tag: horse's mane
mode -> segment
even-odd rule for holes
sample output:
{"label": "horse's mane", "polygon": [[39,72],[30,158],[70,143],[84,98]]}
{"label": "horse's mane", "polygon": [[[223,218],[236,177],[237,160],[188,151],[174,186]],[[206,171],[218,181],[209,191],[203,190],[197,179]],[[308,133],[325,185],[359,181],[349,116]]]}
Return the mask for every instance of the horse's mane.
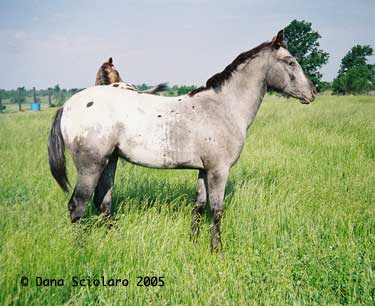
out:
{"label": "horse's mane", "polygon": [[208,79],[205,86],[202,86],[193,90],[189,94],[190,97],[200,92],[213,88],[213,89],[218,88],[223,85],[225,81],[229,79],[232,75],[232,74],[238,67],[240,65],[246,61],[253,58],[261,51],[272,46],[273,42],[265,42],[248,51],[242,53],[235,58],[232,63],[227,66],[222,72],[217,73]]}
{"label": "horse's mane", "polygon": [[109,60],[101,65],[97,73],[96,78],[95,85],[110,85],[111,83],[111,81],[108,74],[108,68],[112,68],[114,72],[118,74],[119,79],[121,79],[118,72],[114,67],[112,60],[112,58],[109,58]]}
{"label": "horse's mane", "polygon": [[109,85],[110,83],[110,82],[107,70],[110,66],[111,65],[107,62],[104,62],[100,67],[97,73],[96,78],[95,85]]}

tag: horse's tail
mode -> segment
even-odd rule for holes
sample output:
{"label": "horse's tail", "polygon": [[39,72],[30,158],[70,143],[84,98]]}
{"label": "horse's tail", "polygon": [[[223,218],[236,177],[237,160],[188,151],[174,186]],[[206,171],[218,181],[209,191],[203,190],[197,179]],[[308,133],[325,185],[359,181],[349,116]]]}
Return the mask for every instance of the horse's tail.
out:
{"label": "horse's tail", "polygon": [[154,94],[159,92],[164,91],[166,90],[168,86],[166,85],[169,83],[161,83],[156,86],[150,88],[146,90],[138,91],[140,93]]}
{"label": "horse's tail", "polygon": [[62,112],[63,114],[63,107],[57,111],[54,119],[52,125],[49,137],[48,146],[48,156],[50,167],[51,172],[53,176],[57,182],[64,192],[69,192],[69,183],[67,175],[66,166],[66,161],[64,152],[65,150],[65,145],[63,137],[61,131],[61,125],[60,127]]}

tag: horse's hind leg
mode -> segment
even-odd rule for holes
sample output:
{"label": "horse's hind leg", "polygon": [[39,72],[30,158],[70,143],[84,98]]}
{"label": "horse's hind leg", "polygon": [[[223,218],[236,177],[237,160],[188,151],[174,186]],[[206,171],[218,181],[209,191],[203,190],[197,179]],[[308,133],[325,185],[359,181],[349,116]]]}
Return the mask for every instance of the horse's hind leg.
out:
{"label": "horse's hind leg", "polygon": [[102,213],[109,216],[111,215],[112,198],[112,194],[115,176],[116,169],[118,158],[117,152],[114,152],[109,159],[108,163],[101,176],[95,190],[94,203],[97,209]]}
{"label": "horse's hind leg", "polygon": [[191,228],[191,238],[194,242],[195,241],[199,233],[199,227],[203,212],[204,212],[205,207],[207,200],[207,174],[205,170],[200,170],[199,173],[196,185],[195,204],[193,211],[192,221]]}
{"label": "horse's hind leg", "polygon": [[97,162],[93,161],[88,164],[87,165],[87,161],[81,168],[77,167],[78,172],[78,176],[77,183],[74,190],[73,194],[69,202],[68,206],[70,213],[71,221],[74,222],[78,221],[85,213],[88,203],[93,192],[98,182],[106,163],[105,159],[101,162]]}

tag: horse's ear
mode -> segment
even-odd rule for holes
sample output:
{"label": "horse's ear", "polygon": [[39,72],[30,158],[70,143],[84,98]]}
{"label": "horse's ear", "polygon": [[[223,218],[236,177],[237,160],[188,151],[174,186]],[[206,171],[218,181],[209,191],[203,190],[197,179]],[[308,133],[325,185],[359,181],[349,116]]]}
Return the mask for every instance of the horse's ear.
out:
{"label": "horse's ear", "polygon": [[111,56],[108,60],[108,62],[111,66],[113,63],[112,57]]}
{"label": "horse's ear", "polygon": [[272,46],[276,49],[280,48],[281,47],[285,46],[284,35],[284,31],[283,29],[278,32],[277,36],[272,39]]}

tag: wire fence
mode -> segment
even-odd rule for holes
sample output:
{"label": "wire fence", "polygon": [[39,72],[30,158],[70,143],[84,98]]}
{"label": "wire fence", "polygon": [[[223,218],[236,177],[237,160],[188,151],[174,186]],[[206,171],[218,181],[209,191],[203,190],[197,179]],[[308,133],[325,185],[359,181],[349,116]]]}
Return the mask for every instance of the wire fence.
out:
{"label": "wire fence", "polygon": [[33,96],[25,95],[20,88],[16,89],[14,96],[10,97],[4,98],[0,96],[0,113],[22,112],[32,110],[41,110],[62,105],[63,105],[65,101],[71,97],[73,93],[65,92],[63,93],[59,92],[55,92],[52,90],[48,90],[48,92],[45,92],[45,95],[37,95],[37,91],[34,86],[33,91]]}

